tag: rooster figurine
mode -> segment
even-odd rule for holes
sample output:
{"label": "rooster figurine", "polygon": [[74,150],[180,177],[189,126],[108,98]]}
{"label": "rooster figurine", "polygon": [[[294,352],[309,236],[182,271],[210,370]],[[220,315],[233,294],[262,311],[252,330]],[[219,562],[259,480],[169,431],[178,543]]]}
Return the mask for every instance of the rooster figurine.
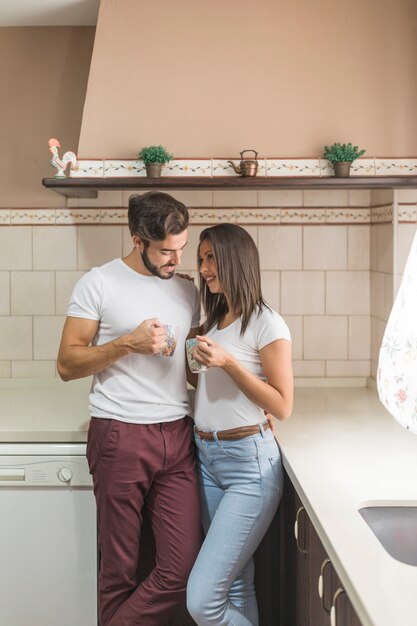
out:
{"label": "rooster figurine", "polygon": [[71,169],[75,168],[77,163],[77,159],[75,153],[71,151],[67,151],[60,160],[58,153],[58,150],[61,146],[60,142],[54,138],[50,138],[48,142],[50,152],[52,153],[51,163],[53,167],[57,168],[57,172],[55,175],[56,178],[65,178],[65,170],[69,162],[71,165]]}

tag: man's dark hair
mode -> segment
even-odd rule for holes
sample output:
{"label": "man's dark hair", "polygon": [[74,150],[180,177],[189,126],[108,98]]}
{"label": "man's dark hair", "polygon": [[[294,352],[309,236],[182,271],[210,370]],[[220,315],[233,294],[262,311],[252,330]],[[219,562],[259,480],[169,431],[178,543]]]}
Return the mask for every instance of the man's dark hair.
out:
{"label": "man's dark hair", "polygon": [[128,222],[131,235],[137,235],[142,239],[146,248],[149,244],[149,241],[163,241],[168,235],[181,233],[187,228],[189,220],[188,208],[181,202],[166,193],[158,192],[149,192],[143,195],[133,195],[129,198],[128,217]]}

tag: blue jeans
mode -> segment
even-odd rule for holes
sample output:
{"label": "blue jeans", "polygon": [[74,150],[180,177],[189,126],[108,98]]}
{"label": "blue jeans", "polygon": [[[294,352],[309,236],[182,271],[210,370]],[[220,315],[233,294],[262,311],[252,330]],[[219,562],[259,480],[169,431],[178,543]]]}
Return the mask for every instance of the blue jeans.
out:
{"label": "blue jeans", "polygon": [[187,589],[187,607],[191,615],[199,626],[258,626],[258,614],[254,584],[254,573],[253,554],[268,529],[276,511],[282,494],[283,476],[280,452],[271,430],[264,430],[261,424],[259,434],[234,441],[218,440],[205,441],[195,435],[200,479],[203,524],[206,536],[190,576]]}

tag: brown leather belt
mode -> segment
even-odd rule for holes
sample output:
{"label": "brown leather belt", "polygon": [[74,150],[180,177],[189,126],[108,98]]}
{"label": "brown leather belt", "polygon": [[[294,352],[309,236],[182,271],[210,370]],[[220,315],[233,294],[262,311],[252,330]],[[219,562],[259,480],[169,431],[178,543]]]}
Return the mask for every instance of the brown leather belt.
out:
{"label": "brown leather belt", "polygon": [[[248,426],[226,430],[221,431],[217,431],[217,438],[220,440],[238,440],[248,436],[254,435],[260,433],[260,425],[255,425],[251,426]],[[196,428],[195,427],[195,432],[202,440],[209,441],[214,441],[215,439],[212,431],[202,431]],[[268,421],[263,424],[264,431],[271,427]]]}

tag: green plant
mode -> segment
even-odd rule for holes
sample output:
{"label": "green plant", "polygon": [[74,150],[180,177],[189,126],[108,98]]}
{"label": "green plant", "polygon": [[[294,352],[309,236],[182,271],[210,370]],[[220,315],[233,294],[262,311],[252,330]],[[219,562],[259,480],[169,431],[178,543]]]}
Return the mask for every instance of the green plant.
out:
{"label": "green plant", "polygon": [[333,163],[338,162],[352,162],[364,154],[366,150],[359,150],[358,146],[354,146],[350,143],[346,144],[334,143],[331,147],[325,146],[324,151],[323,157],[333,164]]}
{"label": "green plant", "polygon": [[152,146],[144,147],[140,150],[138,154],[138,158],[142,160],[145,164],[152,163],[160,163],[164,164],[169,162],[173,157],[162,145],[157,146]]}

